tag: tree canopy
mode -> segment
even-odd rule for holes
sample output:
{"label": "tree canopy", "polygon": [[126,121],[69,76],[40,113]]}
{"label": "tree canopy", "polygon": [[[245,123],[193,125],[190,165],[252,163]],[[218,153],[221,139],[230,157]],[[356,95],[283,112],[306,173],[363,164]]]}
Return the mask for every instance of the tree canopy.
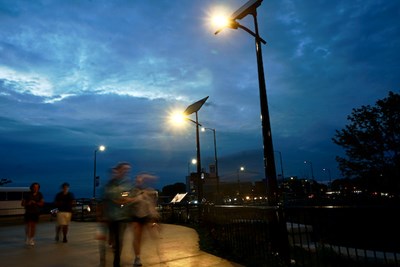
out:
{"label": "tree canopy", "polygon": [[352,113],[346,119],[350,122],[341,130],[337,130],[332,140],[336,144],[345,149],[345,157],[336,157],[341,172],[344,177],[358,180],[360,185],[366,189],[390,192],[400,192],[400,94],[391,91],[386,98],[377,101],[374,106],[368,105],[353,109]]}
{"label": "tree canopy", "polygon": [[9,179],[7,178],[1,178],[0,181],[0,186],[4,186],[3,185],[13,182]]}
{"label": "tree canopy", "polygon": [[172,185],[167,185],[162,188],[161,196],[174,196],[179,193],[185,193],[186,191],[186,185],[183,183],[176,183]]}

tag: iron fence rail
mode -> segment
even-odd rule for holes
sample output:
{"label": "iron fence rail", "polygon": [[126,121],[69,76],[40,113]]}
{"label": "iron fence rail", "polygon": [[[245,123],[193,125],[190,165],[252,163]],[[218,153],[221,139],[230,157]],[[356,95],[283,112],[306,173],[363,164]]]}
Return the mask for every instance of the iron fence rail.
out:
{"label": "iron fence rail", "polygon": [[299,207],[253,206],[172,205],[168,205],[163,208],[162,217],[164,222],[189,224],[197,227],[206,243],[205,249],[224,257],[237,261],[247,266],[305,266],[400,266],[400,220],[398,216],[400,208],[395,206],[359,206],[355,207],[337,206],[303,206]]}

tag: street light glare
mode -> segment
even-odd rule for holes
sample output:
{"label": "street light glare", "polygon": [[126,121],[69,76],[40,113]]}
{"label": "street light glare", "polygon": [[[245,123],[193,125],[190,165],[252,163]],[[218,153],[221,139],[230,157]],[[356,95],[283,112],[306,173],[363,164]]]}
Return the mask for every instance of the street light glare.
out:
{"label": "street light glare", "polygon": [[221,28],[227,27],[230,23],[228,17],[220,15],[219,15],[212,17],[212,24],[214,27]]}
{"label": "street light glare", "polygon": [[184,122],[186,117],[184,115],[182,112],[174,111],[176,112],[172,112],[170,118],[171,122],[178,125],[184,124],[182,123]]}
{"label": "street light glare", "polygon": [[99,148],[100,151],[103,151],[107,148],[103,145],[100,145]]}
{"label": "street light glare", "polygon": [[210,9],[205,16],[206,19],[209,27],[216,28],[221,28],[226,27],[229,23],[229,17],[232,12],[232,8],[226,5],[218,5],[220,6],[215,6]]}

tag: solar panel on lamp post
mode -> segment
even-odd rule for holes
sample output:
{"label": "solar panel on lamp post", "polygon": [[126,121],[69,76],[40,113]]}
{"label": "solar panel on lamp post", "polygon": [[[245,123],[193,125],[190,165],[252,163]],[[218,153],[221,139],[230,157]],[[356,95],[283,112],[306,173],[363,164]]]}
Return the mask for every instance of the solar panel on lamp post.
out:
{"label": "solar panel on lamp post", "polygon": [[197,163],[196,182],[198,203],[201,203],[203,198],[202,185],[201,176],[202,176],[201,172],[202,172],[201,164],[200,149],[199,128],[201,125],[198,121],[198,112],[206,101],[207,101],[208,97],[208,96],[188,106],[184,112],[183,111],[184,115],[189,115],[195,113],[195,120],[188,119],[196,125],[196,157]]}

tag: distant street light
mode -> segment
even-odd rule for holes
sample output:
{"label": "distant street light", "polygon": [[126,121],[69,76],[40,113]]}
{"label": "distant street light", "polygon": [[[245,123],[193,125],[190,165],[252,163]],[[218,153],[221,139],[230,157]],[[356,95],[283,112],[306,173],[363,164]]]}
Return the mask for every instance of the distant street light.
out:
{"label": "distant street light", "polygon": [[276,151],[274,152],[279,153],[280,163],[281,170],[282,180],[282,189],[281,193],[283,198],[283,202],[285,199],[285,181],[283,167],[282,153],[280,151]]}
{"label": "distant street light", "polygon": [[313,165],[311,161],[306,161],[308,160],[304,161],[304,164],[309,164],[311,169],[311,179],[314,180],[315,180],[314,176]]}
{"label": "distant street light", "polygon": [[239,197],[241,193],[240,190],[241,192],[240,181],[240,172],[244,172],[245,171],[245,167],[244,166],[240,166],[238,170],[237,171],[237,177],[238,189],[238,193]]}
{"label": "distant street light", "polygon": [[219,199],[219,182],[218,165],[217,153],[216,136],[216,130],[212,128],[202,127],[202,131],[210,130],[213,131],[214,145],[214,155],[215,167],[215,171],[217,182],[217,195]]}
{"label": "distant street light", "polygon": [[[267,43],[259,36],[257,17],[257,9],[261,4],[262,0],[250,0],[235,12],[227,19],[225,24],[221,28],[214,33],[217,34],[226,27],[234,29],[241,28],[255,38],[255,44],[256,50],[258,71],[259,89],[260,98],[261,116],[262,130],[263,142],[264,164],[265,177],[267,180],[267,186],[268,200],[269,204],[276,205],[277,203],[277,183],[273,145],[272,138],[268,105],[265,81],[261,45],[261,43]],[[253,16],[255,29],[255,32],[240,24],[235,20],[240,20],[250,14]]]}
{"label": "distant street light", "polygon": [[188,176],[190,176],[191,170],[191,166],[189,165],[193,164],[191,165],[196,165],[197,164],[197,160],[193,158],[189,163],[188,161]]}
{"label": "distant street light", "polygon": [[96,188],[97,184],[96,179],[97,181],[96,170],[96,159],[97,151],[100,150],[98,151],[103,151],[105,150],[105,146],[104,145],[100,145],[97,149],[94,150],[94,171],[93,188],[93,197],[95,200],[96,194]]}
{"label": "distant street light", "polygon": [[283,168],[282,153],[280,151],[276,151],[275,149],[275,152],[279,154],[280,162],[281,171],[282,179],[282,184],[284,181],[284,173]]}
{"label": "distant street light", "polygon": [[208,96],[192,104],[187,107],[183,114],[187,116],[193,113],[195,113],[195,121],[190,119],[188,119],[196,125],[196,148],[197,172],[196,176],[197,194],[199,204],[201,202],[203,198],[202,185],[202,176],[201,172],[202,172],[201,164],[200,149],[199,128],[199,126],[201,126],[198,121],[198,112],[206,101],[207,101],[208,97]]}
{"label": "distant street light", "polygon": [[324,168],[322,169],[325,173],[327,171],[328,172],[329,182],[329,187],[331,187],[331,173],[329,168]]}

